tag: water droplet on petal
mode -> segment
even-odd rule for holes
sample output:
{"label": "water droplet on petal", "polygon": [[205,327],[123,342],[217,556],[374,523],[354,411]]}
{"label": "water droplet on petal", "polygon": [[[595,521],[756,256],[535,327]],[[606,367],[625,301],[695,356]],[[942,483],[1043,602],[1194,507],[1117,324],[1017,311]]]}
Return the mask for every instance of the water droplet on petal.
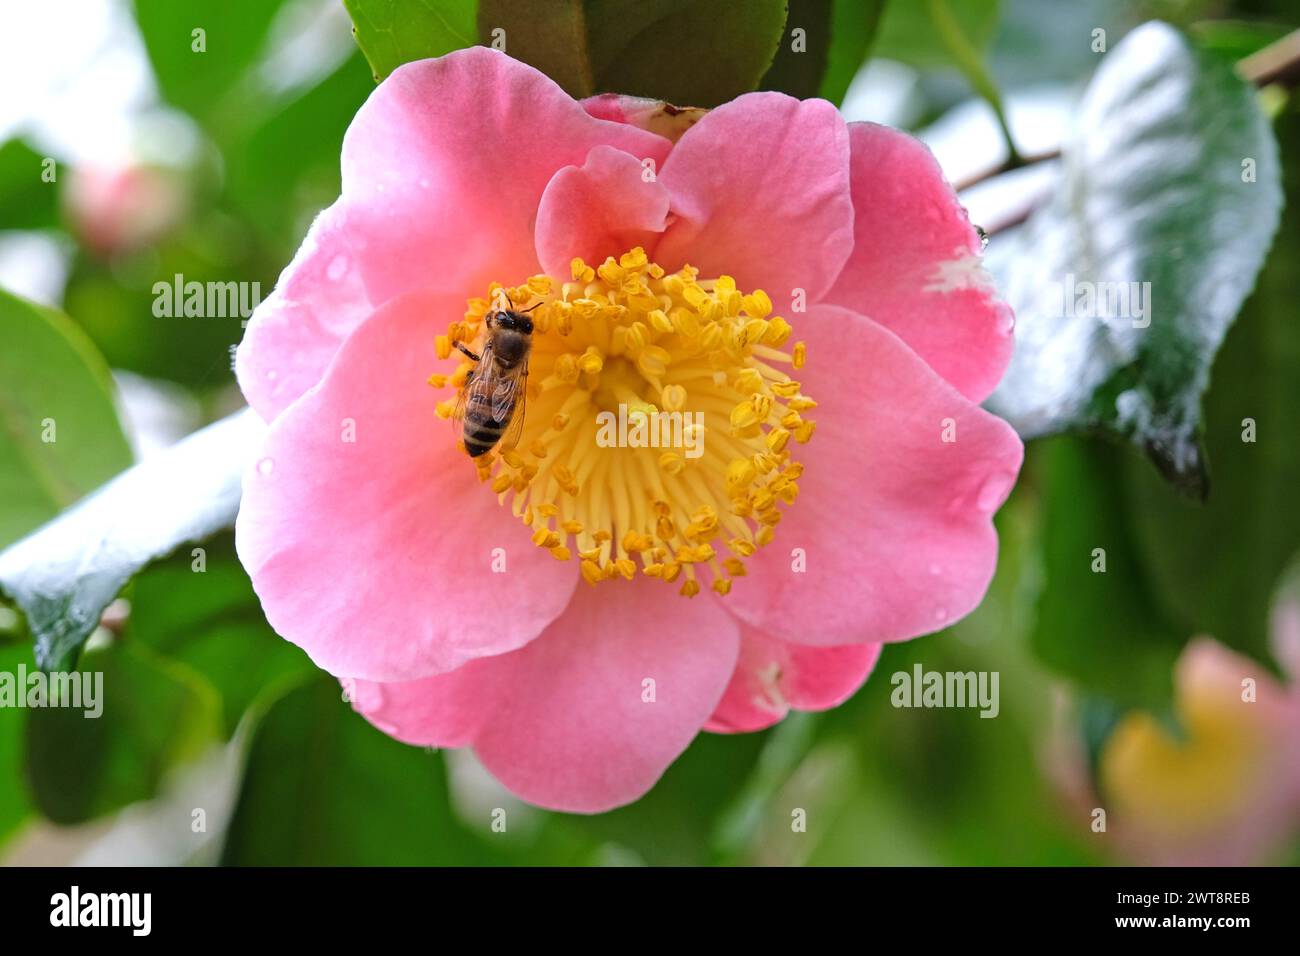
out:
{"label": "water droplet on petal", "polygon": [[937,622],[943,622],[947,620],[948,616],[948,612],[946,608],[937,608],[934,615]]}
{"label": "water droplet on petal", "polygon": [[346,274],[348,267],[348,261],[346,256],[342,254],[337,254],[330,262],[327,267],[326,276],[331,282],[336,282],[342,279]]}
{"label": "water droplet on petal", "polygon": [[278,377],[278,371],[274,370],[268,370],[266,374],[266,378],[271,381],[275,381]]}
{"label": "water droplet on petal", "polygon": [[274,461],[270,458],[264,458],[257,463],[257,471],[264,476],[268,476],[274,471]]}
{"label": "water droplet on petal", "polygon": [[929,573],[933,576],[939,576],[942,572],[942,568],[937,564],[933,563],[929,565]]}

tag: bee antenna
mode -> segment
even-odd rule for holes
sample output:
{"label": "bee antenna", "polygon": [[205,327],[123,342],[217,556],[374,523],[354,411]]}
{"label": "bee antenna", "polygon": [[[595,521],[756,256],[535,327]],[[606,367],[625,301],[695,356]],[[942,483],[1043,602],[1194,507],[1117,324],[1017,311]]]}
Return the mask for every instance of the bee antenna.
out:
{"label": "bee antenna", "polygon": [[528,313],[540,307],[544,303],[540,302],[526,309],[522,310],[522,313]]}

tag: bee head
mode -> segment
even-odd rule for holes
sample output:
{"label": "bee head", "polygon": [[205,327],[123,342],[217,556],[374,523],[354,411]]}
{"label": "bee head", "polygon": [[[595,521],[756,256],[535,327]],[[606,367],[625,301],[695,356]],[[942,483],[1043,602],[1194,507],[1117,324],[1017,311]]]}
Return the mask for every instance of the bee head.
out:
{"label": "bee head", "polygon": [[533,324],[530,318],[518,312],[511,310],[500,310],[488,317],[488,326],[529,334],[533,333]]}

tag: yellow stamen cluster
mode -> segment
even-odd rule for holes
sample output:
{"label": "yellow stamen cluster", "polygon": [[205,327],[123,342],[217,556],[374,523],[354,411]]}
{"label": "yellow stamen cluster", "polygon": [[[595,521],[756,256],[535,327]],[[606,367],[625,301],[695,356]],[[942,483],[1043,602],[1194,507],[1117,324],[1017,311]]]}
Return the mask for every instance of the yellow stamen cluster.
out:
{"label": "yellow stamen cluster", "polygon": [[[691,265],[669,275],[639,248],[594,267],[574,258],[570,281],[559,283],[540,275],[513,289],[493,283],[486,298],[470,300],[465,315],[436,340],[438,356],[450,357],[457,342],[482,343],[484,316],[504,304],[517,310],[536,306],[523,433],[516,447],[475,459],[480,477],[530,530],[533,542],[561,560],[578,559],[583,578],[590,583],[642,574],[680,585],[682,595],[699,594],[701,573],[721,595],[745,572],[744,560],[771,541],[784,506],[795,502],[802,468],[790,451],[811,438],[816,424],[803,416],[816,404],[784,370],[803,366],[806,349],[800,341],[783,350],[793,331],[761,289],[745,295],[730,276],[702,280]],[[622,405],[629,420],[662,412],[683,413],[693,440],[670,447],[610,447],[600,440],[602,411],[617,416]],[[451,375],[434,375],[433,386],[461,389],[473,364],[466,359]],[[438,402],[438,415],[451,417],[455,397]]]}

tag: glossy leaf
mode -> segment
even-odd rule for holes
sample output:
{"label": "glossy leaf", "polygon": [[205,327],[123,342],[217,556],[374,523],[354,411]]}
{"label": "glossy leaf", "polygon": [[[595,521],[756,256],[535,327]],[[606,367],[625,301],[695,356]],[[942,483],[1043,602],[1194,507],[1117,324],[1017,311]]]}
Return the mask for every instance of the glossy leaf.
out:
{"label": "glossy leaf", "polygon": [[352,19],[356,38],[372,69],[374,81],[379,82],[404,62],[439,56],[476,43],[476,0],[344,0],[344,5]]}
{"label": "glossy leaf", "polygon": [[751,0],[743,5],[727,0],[563,0],[542,4],[526,0],[479,0],[478,32],[485,45],[501,39],[508,54],[536,66],[576,97],[609,91],[649,97],[684,106],[712,107],[756,88],[771,63],[782,38],[786,15],[786,0]]}
{"label": "glossy leaf", "polygon": [[1199,445],[1201,399],[1216,352],[1253,283],[1274,235],[1281,202],[1276,144],[1251,88],[1235,76],[1230,65],[1199,51],[1170,27],[1153,22],[1135,30],[1105,56],[1086,94],[1064,152],[1060,182],[1052,199],[1013,234],[994,239],[987,260],[1018,317],[1016,350],[1007,376],[988,404],[1027,437],[1086,427],[1125,437],[1146,450],[1162,473],[1184,490],[1203,496],[1206,489],[1205,463]]}
{"label": "glossy leaf", "polygon": [[33,534],[0,553],[0,589],[24,611],[33,637],[37,663],[44,669],[67,669],[100,619],[101,612],[139,569],[185,542],[199,540],[232,525],[238,508],[242,471],[264,426],[254,412],[246,410],[200,431],[152,459],[131,468]]}
{"label": "glossy leaf", "polygon": [[[1189,633],[1205,633],[1260,662],[1269,662],[1269,610],[1275,587],[1287,564],[1300,550],[1300,510],[1294,501],[1300,485],[1300,446],[1296,440],[1300,411],[1300,330],[1295,305],[1300,299],[1300,170],[1293,163],[1288,170],[1286,210],[1278,239],[1256,289],[1226,339],[1213,367],[1213,382],[1205,401],[1204,436],[1212,483],[1209,498],[1202,506],[1176,498],[1148,470],[1129,464],[1123,482],[1131,500],[1135,534],[1151,572],[1155,595],[1182,619]],[[1279,134],[1286,152],[1300,151],[1300,113],[1293,107],[1279,122]]]}

